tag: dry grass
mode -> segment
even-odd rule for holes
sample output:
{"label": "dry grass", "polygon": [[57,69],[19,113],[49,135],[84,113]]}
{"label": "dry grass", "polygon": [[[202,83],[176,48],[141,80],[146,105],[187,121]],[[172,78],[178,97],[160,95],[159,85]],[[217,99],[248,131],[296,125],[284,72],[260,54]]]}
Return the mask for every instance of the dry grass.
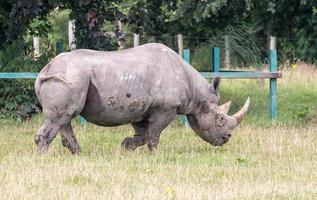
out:
{"label": "dry grass", "polygon": [[[30,122],[21,124],[4,120],[0,121],[1,126],[0,133],[0,199],[315,199],[317,195],[317,126],[314,120],[306,121],[301,126],[277,123],[266,126],[254,122],[268,117],[265,115],[253,120],[252,116],[258,112],[256,103],[260,102],[261,95],[252,99],[254,106],[249,118],[239,127],[234,131],[234,135],[229,143],[220,148],[213,147],[202,141],[189,129],[182,128],[174,124],[164,131],[158,150],[155,154],[150,154],[144,146],[134,152],[123,151],[120,146],[121,141],[127,136],[133,134],[131,128],[127,126],[116,128],[103,128],[89,124],[83,127],[75,123],[75,132],[82,149],[82,156],[72,156],[66,149],[61,146],[59,137],[55,139],[48,154],[44,156],[37,155],[33,139],[34,134],[40,126],[41,120],[38,116]],[[299,67],[298,69],[285,71],[284,78],[278,81],[280,91],[302,91],[306,92],[317,90],[316,70],[310,67]],[[237,84],[230,86],[230,82],[224,82],[224,89],[235,91]],[[247,80],[240,82],[247,87],[253,87],[254,81]],[[310,98],[305,105],[314,105]],[[280,98],[290,99],[291,94]],[[294,120],[290,116],[284,120]]]}
{"label": "dry grass", "polygon": [[1,129],[0,156],[1,160],[0,171],[0,189],[1,199],[137,199],[229,199],[236,198],[240,199],[303,198],[307,199],[316,197],[317,193],[317,133],[317,127],[312,125],[306,128],[284,127],[276,126],[269,128],[256,128],[249,125],[244,125],[235,130],[235,135],[228,144],[220,148],[211,147],[193,134],[191,130],[172,126],[163,133],[158,153],[151,154],[143,147],[134,152],[126,152],[120,149],[120,141],[126,136],[132,134],[132,130],[127,127],[115,129],[106,129],[89,125],[85,127],[74,126],[82,149],[82,156],[72,156],[60,144],[59,138],[55,140],[48,155],[40,156],[36,154],[32,138],[38,124],[34,122],[17,127],[13,126],[8,126]]}

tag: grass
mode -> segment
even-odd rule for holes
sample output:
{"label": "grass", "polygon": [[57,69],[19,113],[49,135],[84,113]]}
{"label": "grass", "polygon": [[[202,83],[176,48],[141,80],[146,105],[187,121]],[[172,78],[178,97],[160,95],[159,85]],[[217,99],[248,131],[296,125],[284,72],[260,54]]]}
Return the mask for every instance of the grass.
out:
{"label": "grass", "polygon": [[[283,69],[283,78],[277,80],[278,119],[278,123],[281,125],[292,126],[304,126],[310,123],[317,123],[317,105],[316,101],[317,97],[317,68],[307,65],[301,64],[295,69]],[[221,102],[225,102],[231,100],[233,101],[232,108],[232,113],[238,110],[243,104],[247,97],[251,96],[251,109],[247,117],[247,121],[252,124],[256,124],[262,126],[270,126],[271,124],[269,118],[269,80],[249,79],[244,80],[230,79],[227,80],[223,80],[221,88]]]}
{"label": "grass", "polygon": [[[125,137],[133,134],[132,129],[128,126],[113,128],[98,127],[90,124],[83,126],[74,123],[74,129],[83,153],[79,156],[73,156],[61,145],[59,135],[54,141],[48,154],[43,156],[37,155],[33,139],[34,134],[39,127],[42,120],[40,115],[23,124],[7,119],[0,120],[0,199],[7,199],[314,199],[317,195],[317,133],[316,118],[313,118],[317,107],[315,103],[317,80],[313,80],[317,73],[311,68],[305,67],[292,71],[285,71],[283,79],[279,80],[279,100],[284,99],[288,102],[279,104],[279,121],[273,124],[269,122],[266,110],[267,90],[259,82],[250,80],[223,80],[222,91],[224,101],[232,97],[234,105],[233,110],[238,109],[247,95],[252,96],[252,109],[248,117],[239,127],[234,130],[233,136],[229,143],[221,147],[212,147],[200,139],[189,129],[184,129],[177,120],[163,132],[158,151],[151,155],[144,146],[133,152],[128,152],[121,149],[120,144]],[[291,115],[300,113],[292,108],[309,107],[305,118]],[[304,95],[303,102],[296,98]]]}

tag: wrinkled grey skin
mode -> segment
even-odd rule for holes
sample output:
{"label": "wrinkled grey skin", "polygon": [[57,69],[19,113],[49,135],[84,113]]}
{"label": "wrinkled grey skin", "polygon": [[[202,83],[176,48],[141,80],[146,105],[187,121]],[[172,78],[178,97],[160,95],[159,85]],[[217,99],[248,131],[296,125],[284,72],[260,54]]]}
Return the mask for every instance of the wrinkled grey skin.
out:
{"label": "wrinkled grey skin", "polygon": [[36,94],[43,108],[43,113],[45,120],[42,126],[34,138],[40,153],[46,152],[50,143],[60,130],[62,138],[62,144],[74,154],[79,153],[80,149],[71,126],[71,120],[79,114],[92,123],[102,126],[116,126],[131,123],[135,131],[135,136],[125,138],[122,144],[126,149],[133,150],[139,146],[146,144],[151,151],[157,148],[161,131],[168,126],[177,114],[187,115],[191,127],[202,139],[213,145],[221,145],[227,142],[230,136],[230,129],[237,125],[236,121],[225,113],[222,108],[218,106],[219,97],[218,93],[219,79],[215,79],[211,85],[193,68],[172,50],[165,45],[152,43],[130,49],[112,52],[105,52],[81,49],[59,55],[43,68],[36,79],[35,86]]}

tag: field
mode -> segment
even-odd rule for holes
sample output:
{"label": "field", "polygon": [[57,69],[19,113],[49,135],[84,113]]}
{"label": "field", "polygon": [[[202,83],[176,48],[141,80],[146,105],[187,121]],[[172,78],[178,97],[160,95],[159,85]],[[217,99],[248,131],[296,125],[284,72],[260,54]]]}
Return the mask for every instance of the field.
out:
{"label": "field", "polygon": [[90,124],[81,127],[77,120],[74,124],[74,129],[81,147],[82,152],[80,156],[72,156],[61,144],[59,135],[54,141],[47,155],[41,156],[36,153],[33,137],[42,122],[41,116],[37,116],[25,123],[19,123],[10,119],[0,119],[0,199],[7,199],[273,199],[316,199],[317,193],[317,70],[309,66],[301,65],[294,69],[285,70],[282,79],[278,80],[279,121],[272,123],[268,120],[268,96],[267,81],[245,80],[224,80],[221,87],[222,101],[233,99],[233,112],[237,110],[247,96],[251,96],[252,106],[247,118],[234,132],[230,141],[222,147],[212,147],[197,137],[192,130],[182,127],[178,119],[162,133],[158,151],[154,153],[149,153],[146,147],[142,147],[133,152],[128,152],[121,149],[121,141],[126,137],[133,134],[132,129],[128,126],[113,128],[98,127]]}

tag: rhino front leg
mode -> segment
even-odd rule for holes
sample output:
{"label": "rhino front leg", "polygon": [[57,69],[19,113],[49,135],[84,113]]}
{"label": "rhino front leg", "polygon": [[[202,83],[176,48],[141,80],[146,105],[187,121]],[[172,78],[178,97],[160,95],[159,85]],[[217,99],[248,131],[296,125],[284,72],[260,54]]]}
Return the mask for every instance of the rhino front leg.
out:
{"label": "rhino front leg", "polygon": [[148,120],[148,129],[147,144],[149,151],[157,150],[156,149],[159,142],[159,138],[162,131],[171,123],[173,119],[176,114],[176,109],[172,109],[170,110],[156,110],[153,112]]}
{"label": "rhino front leg", "polygon": [[134,150],[138,147],[143,145],[146,143],[146,139],[148,128],[148,122],[146,121],[142,121],[144,122],[132,123],[132,125],[135,131],[135,135],[132,137],[128,137],[123,140],[122,145],[126,150]]}
{"label": "rhino front leg", "polygon": [[55,123],[54,123],[50,120],[46,119],[44,122],[44,123],[36,135],[35,134],[34,140],[37,145],[38,152],[41,153],[46,153],[50,144],[52,141],[56,136],[61,127],[59,124]]}
{"label": "rhino front leg", "polygon": [[66,125],[62,126],[60,135],[61,133],[62,140],[61,140],[64,147],[67,147],[72,154],[78,154],[80,153],[80,149],[79,145],[75,136],[72,128],[71,123],[67,123]]}

